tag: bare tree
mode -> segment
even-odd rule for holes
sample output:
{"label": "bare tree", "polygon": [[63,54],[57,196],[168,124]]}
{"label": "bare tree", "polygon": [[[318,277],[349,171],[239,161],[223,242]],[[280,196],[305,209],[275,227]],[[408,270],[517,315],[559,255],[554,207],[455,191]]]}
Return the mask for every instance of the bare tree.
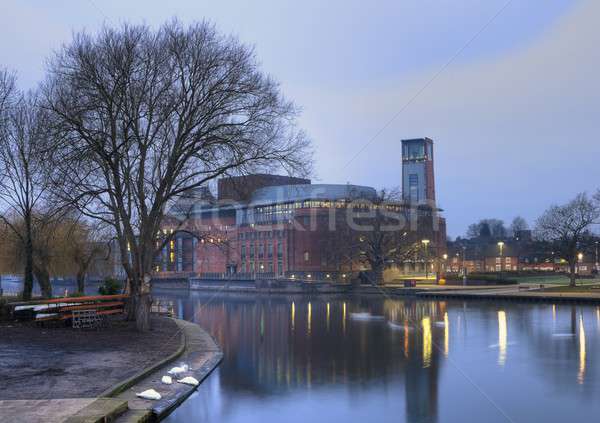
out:
{"label": "bare tree", "polygon": [[16,91],[15,76],[11,73],[4,69],[0,69],[0,131],[4,127],[7,109],[9,109],[16,95]]}
{"label": "bare tree", "polygon": [[362,200],[351,203],[342,215],[345,222],[338,221],[334,232],[331,232],[329,238],[335,239],[328,249],[332,252],[334,258],[345,264],[350,264],[354,263],[363,264],[371,270],[373,283],[379,284],[383,283],[383,275],[385,268],[394,265],[399,265],[414,255],[419,250],[421,239],[425,236],[429,237],[433,236],[433,227],[432,223],[434,218],[431,213],[408,208],[399,201],[399,196],[396,190],[381,190],[375,199]]}
{"label": "bare tree", "polygon": [[579,194],[571,201],[564,205],[550,207],[536,222],[536,238],[553,243],[564,259],[568,262],[570,271],[570,286],[574,287],[576,283],[576,269],[578,258],[578,249],[593,225],[599,223],[600,215],[600,191],[591,200],[585,193]]}
{"label": "bare tree", "polygon": [[528,230],[529,226],[527,222],[524,218],[520,216],[516,216],[513,220],[510,226],[509,230],[512,236],[516,236],[519,232]]}
{"label": "bare tree", "polygon": [[[0,214],[0,218],[15,235],[22,246],[24,283],[23,297],[26,301],[31,298],[34,270],[34,240],[36,230],[42,230],[45,217],[41,210],[48,187],[43,146],[47,124],[44,114],[40,112],[38,98],[35,94],[18,95],[8,107],[0,136]],[[41,286],[43,292],[48,296],[49,286]]]}
{"label": "bare tree", "polygon": [[95,37],[80,33],[52,59],[44,90],[48,109],[53,116],[56,141],[53,178],[58,196],[75,205],[85,215],[103,221],[114,228],[132,297],[130,318],[135,319],[139,330],[149,330],[150,286],[152,264],[157,253],[173,234],[163,235],[160,230],[165,212],[178,195],[221,176],[277,167],[292,173],[308,169],[310,162],[309,143],[295,125],[296,108],[283,98],[276,82],[260,72],[253,51],[232,38],[222,36],[208,23],[198,23],[185,28],[176,20],[154,32],[145,26],[123,26],[117,29],[105,28]]}
{"label": "bare tree", "polygon": [[78,220],[72,220],[68,225],[64,239],[65,243],[64,248],[72,265],[73,272],[75,273],[78,293],[84,294],[86,278],[89,272],[97,261],[106,260],[110,252],[108,238],[100,225],[96,225]]}
{"label": "bare tree", "polygon": [[507,232],[502,220],[491,218],[493,219],[483,219],[476,223],[472,224],[468,227],[466,237],[471,239],[480,237],[485,238],[504,238]]}

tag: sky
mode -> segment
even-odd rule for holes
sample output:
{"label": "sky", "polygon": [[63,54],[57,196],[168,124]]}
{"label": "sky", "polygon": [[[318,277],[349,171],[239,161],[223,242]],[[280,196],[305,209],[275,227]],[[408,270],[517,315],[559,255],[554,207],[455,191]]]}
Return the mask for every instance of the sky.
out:
{"label": "sky", "polygon": [[531,223],[550,205],[565,202],[581,191],[593,192],[600,187],[600,139],[600,91],[599,76],[600,4],[597,0],[387,0],[372,2],[353,0],[254,1],[154,0],[55,0],[46,3],[33,0],[0,0],[0,64],[18,72],[22,88],[33,88],[43,76],[46,58],[79,31],[96,32],[101,26],[132,22],[157,26],[174,16],[185,22],[207,19],[225,32],[254,47],[264,71],[279,80],[284,94],[303,110],[299,122],[315,144],[315,181],[323,183],[352,183],[380,188],[401,186],[401,139],[430,136],[435,142],[437,197],[448,223],[449,236],[463,235],[468,225],[483,218],[501,218],[508,223],[519,214]]}

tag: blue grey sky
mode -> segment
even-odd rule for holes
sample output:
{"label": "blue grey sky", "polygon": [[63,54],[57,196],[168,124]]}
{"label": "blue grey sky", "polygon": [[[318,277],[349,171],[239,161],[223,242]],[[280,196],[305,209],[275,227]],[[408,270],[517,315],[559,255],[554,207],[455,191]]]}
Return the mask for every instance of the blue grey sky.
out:
{"label": "blue grey sky", "polygon": [[[581,191],[592,191],[600,186],[600,143],[598,139],[600,100],[599,67],[600,3],[595,0],[475,0],[317,1],[253,1],[55,0],[49,3],[31,0],[2,0],[0,19],[0,63],[19,72],[22,87],[33,87],[43,75],[45,58],[79,30],[95,31],[102,25],[130,21],[157,25],[174,16],[186,22],[203,19],[213,21],[221,31],[238,36],[244,42],[254,45],[265,70],[281,82],[284,92],[304,110],[300,122],[313,140],[316,148],[316,180],[334,183],[352,183],[384,187],[399,186],[401,176],[400,139],[427,136],[436,141],[436,171],[438,199],[446,214],[450,236],[462,235],[469,224],[481,218],[494,217],[509,221],[516,215],[522,215],[531,223],[549,204],[564,201]],[[355,155],[371,140],[362,153]]]}

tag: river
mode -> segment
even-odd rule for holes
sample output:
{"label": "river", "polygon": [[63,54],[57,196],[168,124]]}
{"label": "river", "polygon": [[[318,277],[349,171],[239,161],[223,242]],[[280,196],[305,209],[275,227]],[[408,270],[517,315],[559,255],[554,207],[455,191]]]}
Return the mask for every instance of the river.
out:
{"label": "river", "polygon": [[220,367],[165,421],[234,423],[273,422],[489,422],[554,422],[595,420],[600,412],[600,368],[597,363],[600,344],[600,309],[596,307],[548,304],[475,302],[343,297],[281,297],[228,294],[194,293],[182,295],[162,293],[157,298],[172,305],[177,316],[198,323],[212,334],[223,349],[224,359]]}

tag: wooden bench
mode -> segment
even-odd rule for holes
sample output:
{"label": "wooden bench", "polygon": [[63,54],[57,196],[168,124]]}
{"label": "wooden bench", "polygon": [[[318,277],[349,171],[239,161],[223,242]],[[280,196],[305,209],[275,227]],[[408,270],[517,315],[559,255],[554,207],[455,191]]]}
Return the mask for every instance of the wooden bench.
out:
{"label": "wooden bench", "polygon": [[129,296],[127,295],[111,295],[107,296],[96,296],[63,298],[58,298],[36,302],[26,307],[32,307],[35,311],[35,322],[64,321],[72,319],[81,312],[87,311],[97,316],[105,316],[124,313],[125,301]]}

